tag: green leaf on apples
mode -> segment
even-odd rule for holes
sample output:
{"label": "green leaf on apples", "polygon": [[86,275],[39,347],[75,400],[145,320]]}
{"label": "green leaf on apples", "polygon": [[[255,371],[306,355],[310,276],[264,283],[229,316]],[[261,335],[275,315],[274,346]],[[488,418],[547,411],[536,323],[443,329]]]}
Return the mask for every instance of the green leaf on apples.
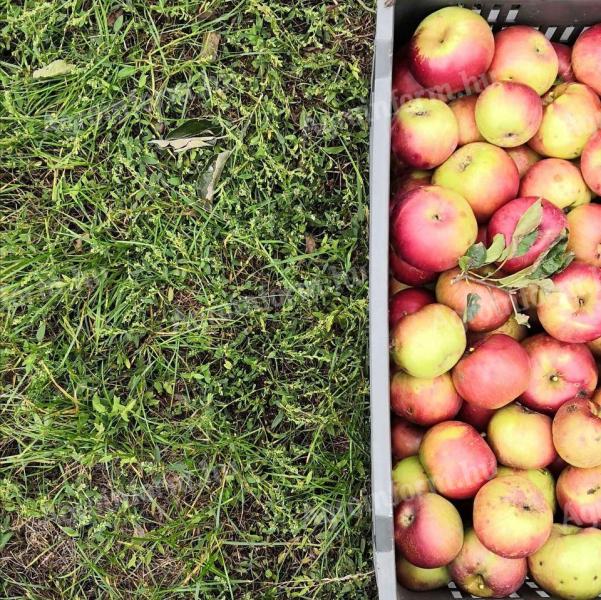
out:
{"label": "green leaf on apples", "polygon": [[515,254],[515,257],[520,257],[524,255],[531,249],[535,242],[539,234],[538,230],[534,230],[519,240]]}
{"label": "green leaf on apples", "polygon": [[491,245],[486,252],[486,264],[491,264],[499,261],[502,257],[506,249],[505,243],[505,239],[504,235],[499,233],[495,235],[493,241]]}
{"label": "green leaf on apples", "polygon": [[478,243],[471,246],[467,251],[466,255],[460,258],[459,263],[460,268],[465,272],[469,270],[482,268],[486,263],[487,250],[483,243]]}
{"label": "green leaf on apples", "polygon": [[519,220],[514,231],[513,240],[518,240],[518,243],[526,236],[537,230],[541,223],[543,215],[542,198],[540,198],[532,204],[524,213]]}
{"label": "green leaf on apples", "polygon": [[474,293],[469,293],[467,297],[467,301],[463,316],[463,322],[468,323],[472,321],[477,315],[480,310],[480,303],[481,299],[479,295]]}
{"label": "green leaf on apples", "polygon": [[574,259],[574,255],[567,251],[568,239],[567,231],[564,230],[549,249],[536,263],[537,267],[532,276],[539,279],[548,278],[564,270]]}

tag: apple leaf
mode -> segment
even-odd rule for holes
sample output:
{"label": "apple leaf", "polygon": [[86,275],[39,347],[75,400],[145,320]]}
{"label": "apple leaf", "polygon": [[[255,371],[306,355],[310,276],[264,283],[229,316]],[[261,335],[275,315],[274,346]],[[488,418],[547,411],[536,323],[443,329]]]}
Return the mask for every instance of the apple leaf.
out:
{"label": "apple leaf", "polygon": [[504,235],[499,233],[495,235],[493,241],[491,245],[486,252],[486,264],[490,264],[499,261],[502,257],[506,248],[505,243],[505,239]]}
{"label": "apple leaf", "polygon": [[533,273],[533,277],[541,279],[549,277],[564,270],[574,260],[574,256],[571,252],[567,252],[568,239],[567,232],[564,230],[545,254],[541,258],[537,265],[537,270]]}
{"label": "apple leaf", "polygon": [[526,326],[530,327],[530,317],[527,315],[520,313],[516,313],[514,318],[515,318],[516,323],[518,323],[518,325],[526,325]]}
{"label": "apple leaf", "polygon": [[538,230],[534,230],[519,240],[516,251],[514,256],[519,257],[524,255],[531,249],[535,242],[539,234]]}
{"label": "apple leaf", "polygon": [[471,246],[467,251],[466,255],[459,260],[459,265],[463,272],[470,270],[480,268],[486,264],[487,249],[483,243],[479,243]]}
{"label": "apple leaf", "polygon": [[542,199],[540,198],[532,204],[524,213],[519,220],[514,231],[513,239],[519,241],[526,236],[537,230],[537,229],[541,223],[543,215]]}
{"label": "apple leaf", "polygon": [[469,293],[467,297],[467,301],[463,316],[463,322],[468,323],[472,321],[477,315],[481,307],[480,304],[481,299],[479,295],[474,293]]}

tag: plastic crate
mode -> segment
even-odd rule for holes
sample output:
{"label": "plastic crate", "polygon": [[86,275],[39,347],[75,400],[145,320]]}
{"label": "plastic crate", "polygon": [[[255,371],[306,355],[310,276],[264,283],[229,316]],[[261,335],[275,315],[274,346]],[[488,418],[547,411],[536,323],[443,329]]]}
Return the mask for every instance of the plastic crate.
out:
{"label": "plastic crate", "polygon": [[[419,23],[428,14],[444,6],[461,5],[472,9],[483,15],[496,31],[510,24],[523,24],[538,27],[550,40],[572,43],[585,27],[601,22],[601,0],[542,0],[463,2],[434,0],[378,0],[371,103],[370,202],[370,360],[373,544],[379,600],[459,599],[471,596],[461,593],[452,583],[449,588],[423,594],[412,592],[402,588],[396,584],[391,472],[392,468],[390,436],[389,380],[388,275],[390,145],[392,62],[394,48],[408,40]],[[525,586],[511,598],[550,598],[548,594],[538,588],[534,582],[528,580]]]}

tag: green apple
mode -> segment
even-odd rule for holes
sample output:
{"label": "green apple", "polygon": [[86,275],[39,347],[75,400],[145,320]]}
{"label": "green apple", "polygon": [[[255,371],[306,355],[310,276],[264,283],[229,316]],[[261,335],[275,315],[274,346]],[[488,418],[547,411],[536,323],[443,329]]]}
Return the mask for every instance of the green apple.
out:
{"label": "green apple", "polygon": [[395,504],[414,496],[424,494],[432,491],[429,479],[417,456],[412,456],[401,460],[395,465],[392,472],[393,488],[393,496]]}
{"label": "green apple", "polygon": [[397,558],[397,581],[404,587],[413,591],[429,591],[446,586],[450,581],[450,574],[447,566],[437,568],[427,569],[415,566],[403,557]]}

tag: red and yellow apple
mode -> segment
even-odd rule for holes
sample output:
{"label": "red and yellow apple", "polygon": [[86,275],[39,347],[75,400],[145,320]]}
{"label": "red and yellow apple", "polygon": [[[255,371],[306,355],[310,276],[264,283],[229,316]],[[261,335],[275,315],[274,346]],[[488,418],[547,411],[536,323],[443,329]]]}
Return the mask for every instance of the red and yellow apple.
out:
{"label": "red and yellow apple", "polygon": [[422,439],[426,430],[395,415],[393,415],[391,423],[391,447],[393,458],[398,460],[418,454]]}
{"label": "red and yellow apple", "polygon": [[592,526],[599,527],[601,523],[601,466],[599,467],[585,469],[568,466],[561,474],[557,482],[557,498],[567,520],[581,526]]}
{"label": "red and yellow apple", "polygon": [[447,586],[451,579],[448,567],[444,566],[432,569],[423,569],[412,564],[402,556],[398,556],[396,562],[397,581],[405,588],[414,591],[430,591]]}
{"label": "red and yellow apple", "polygon": [[476,344],[479,341],[496,334],[504,334],[518,341],[522,341],[527,337],[529,330],[528,326],[518,323],[515,315],[511,315],[509,319],[501,326],[489,332],[469,332],[468,339],[468,346]]}
{"label": "red and yellow apple", "polygon": [[409,288],[398,292],[390,299],[389,308],[389,319],[390,327],[393,328],[400,320],[406,316],[414,313],[425,306],[434,303],[436,300],[433,294],[428,290],[421,288]]}
{"label": "red and yellow apple", "polygon": [[555,481],[550,470],[546,468],[524,470],[505,466],[499,466],[497,472],[497,477],[512,476],[518,476],[525,477],[539,489],[545,498],[553,513],[556,511],[557,505],[555,490]]}
{"label": "red and yellow apple", "polygon": [[492,417],[496,411],[493,409],[488,409],[473,405],[467,402],[463,402],[462,406],[456,418],[470,425],[480,432],[485,432]]}
{"label": "red and yellow apple", "polygon": [[463,146],[470,143],[484,141],[484,139],[478,129],[475,119],[475,108],[477,100],[477,95],[466,95],[458,98],[449,103],[449,105],[456,117],[459,129],[459,140],[458,145]]}
{"label": "red and yellow apple", "polygon": [[601,94],[601,73],[599,73],[599,64],[601,64],[601,25],[598,24],[582,32],[575,43],[572,52],[572,65],[575,77],[579,81],[590,86],[597,94]]}
{"label": "red and yellow apple", "polygon": [[431,486],[428,477],[419,460],[418,456],[411,456],[401,460],[395,464],[392,472],[393,498],[395,505],[403,501],[418,495],[422,495],[431,491]]}
{"label": "red and yellow apple", "polygon": [[580,163],[580,167],[585,181],[597,196],[601,196],[601,131],[598,131],[589,139],[583,150]]}
{"label": "red and yellow apple", "polygon": [[399,257],[393,247],[390,247],[389,254],[389,264],[391,272],[397,281],[405,285],[412,286],[421,286],[435,281],[437,277],[437,273],[424,271],[411,265]]}
{"label": "red and yellow apple", "polygon": [[433,89],[425,89],[413,76],[409,68],[408,55],[408,47],[404,46],[394,57],[392,77],[392,85],[393,105],[395,109],[411,99],[424,97],[429,98],[436,98],[444,101],[448,97],[444,92],[440,93]]}
{"label": "red and yellow apple", "polygon": [[534,165],[543,158],[528,146],[526,145],[521,145],[514,148],[505,149],[516,165],[520,178],[524,176],[533,164]]}
{"label": "red and yellow apple", "polygon": [[559,62],[558,77],[561,82],[576,82],[572,67],[572,47],[566,44],[557,42],[552,42],[552,45],[556,52]]}

